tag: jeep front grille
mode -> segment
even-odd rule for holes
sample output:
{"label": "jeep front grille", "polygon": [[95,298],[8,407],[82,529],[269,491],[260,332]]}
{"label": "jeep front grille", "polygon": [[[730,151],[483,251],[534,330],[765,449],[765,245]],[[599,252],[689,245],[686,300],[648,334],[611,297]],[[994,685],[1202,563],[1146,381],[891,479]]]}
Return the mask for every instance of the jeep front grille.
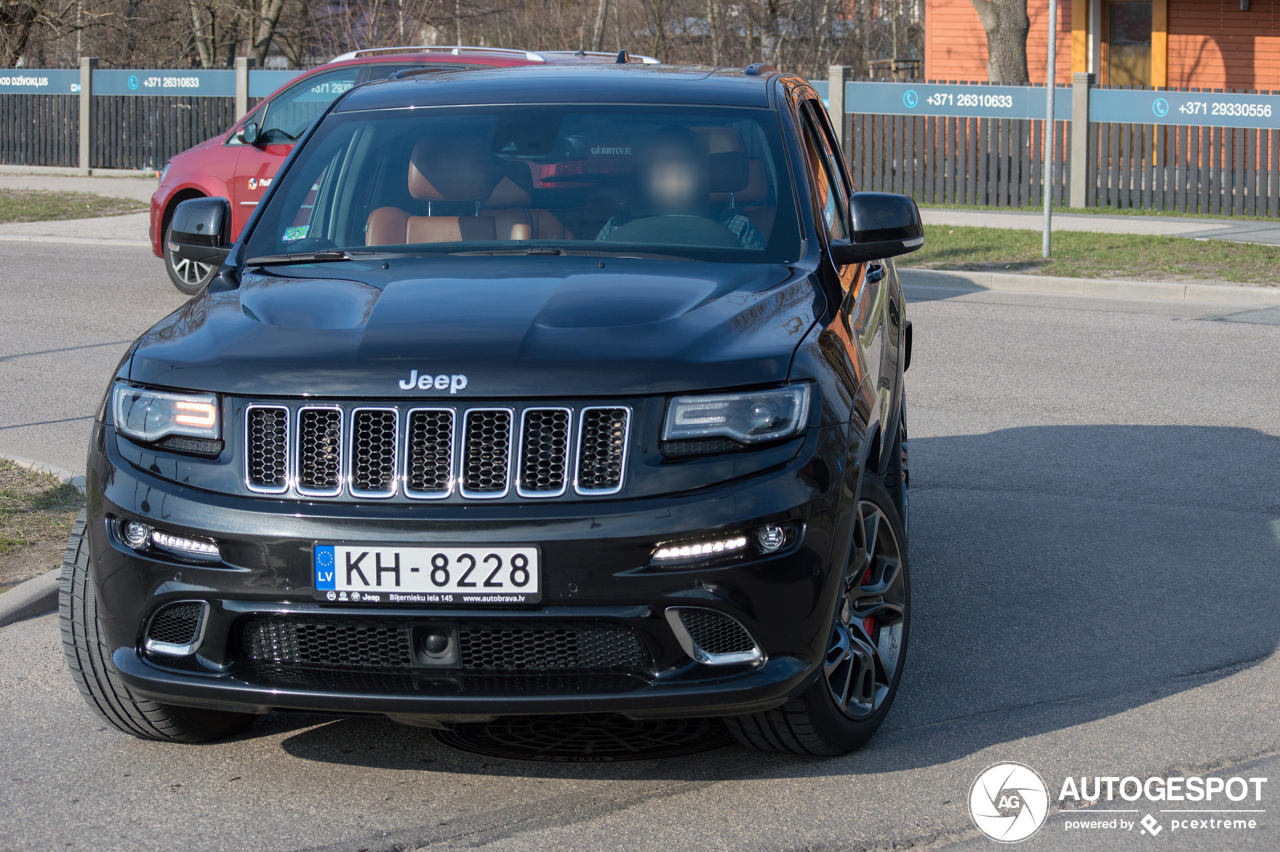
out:
{"label": "jeep front grille", "polygon": [[466,412],[462,457],[461,492],[464,497],[479,498],[496,498],[505,496],[509,487],[512,412],[508,409],[473,409]]}
{"label": "jeep front grille", "polygon": [[581,496],[604,496],[620,492],[625,476],[631,412],[626,406],[547,407],[541,406],[410,407],[393,405],[366,405],[253,403],[245,407],[244,472],[246,487],[256,493],[318,497],[495,500],[514,494],[523,499],[560,497],[572,489]]}
{"label": "jeep front grille", "polygon": [[577,491],[582,494],[610,494],[620,491],[628,441],[629,422],[628,409],[620,407],[596,407],[583,409],[579,434]]}
{"label": "jeep front grille", "polygon": [[448,496],[453,489],[453,472],[454,412],[450,409],[413,409],[408,416],[405,491],[407,496],[422,498],[439,498]]}
{"label": "jeep front grille", "polygon": [[398,411],[393,408],[360,408],[353,411],[350,441],[351,472],[350,479],[350,490],[353,495],[364,497],[388,497],[394,495],[396,488],[396,466],[398,435]]}
{"label": "jeep front grille", "polygon": [[342,458],[341,454],[343,414],[340,408],[307,406],[299,409],[298,428],[297,491],[305,496],[337,496],[342,491]]}
{"label": "jeep front grille", "polygon": [[521,440],[518,492],[521,496],[536,497],[557,496],[565,492],[571,412],[567,408],[550,409],[528,409],[524,412]]}
{"label": "jeep front grille", "polygon": [[250,490],[266,493],[282,493],[288,489],[288,430],[289,410],[281,406],[249,406],[246,412],[246,481]]}

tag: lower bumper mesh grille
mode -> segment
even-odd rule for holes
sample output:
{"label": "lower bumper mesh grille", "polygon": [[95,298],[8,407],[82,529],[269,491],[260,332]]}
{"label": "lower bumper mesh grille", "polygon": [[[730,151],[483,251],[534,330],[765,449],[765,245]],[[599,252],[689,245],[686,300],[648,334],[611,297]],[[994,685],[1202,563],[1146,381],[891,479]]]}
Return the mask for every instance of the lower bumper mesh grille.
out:
{"label": "lower bumper mesh grille", "polygon": [[[621,672],[645,669],[650,659],[637,634],[628,627],[616,624],[581,622],[462,622],[457,623],[459,642],[459,669],[466,672],[508,674],[530,672]],[[340,669],[360,671],[406,671],[416,669],[411,645],[413,621],[377,618],[264,616],[248,618],[238,626],[238,647],[242,658],[281,667]],[[422,622],[436,626],[441,622]]]}

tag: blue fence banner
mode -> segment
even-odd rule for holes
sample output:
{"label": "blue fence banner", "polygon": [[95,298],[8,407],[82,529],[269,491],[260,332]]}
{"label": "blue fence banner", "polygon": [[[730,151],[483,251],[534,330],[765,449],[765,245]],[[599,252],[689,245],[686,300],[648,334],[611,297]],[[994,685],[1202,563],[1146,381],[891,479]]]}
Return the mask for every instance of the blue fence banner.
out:
{"label": "blue fence banner", "polygon": [[57,94],[70,95],[79,93],[79,70],[73,69],[0,69],[0,94]]}
{"label": "blue fence banner", "polygon": [[251,70],[249,74],[249,98],[263,98],[269,96],[279,88],[303,73],[303,71],[285,70]]}
{"label": "blue fence banner", "polygon": [[[1044,119],[1046,92],[1043,87],[1023,86],[992,86],[870,82],[847,82],[846,86],[845,113],[969,117],[1019,119]],[[1072,109],[1071,88],[1056,87],[1054,97],[1054,116],[1056,121],[1070,121]]]}
{"label": "blue fence banner", "polygon": [[1090,93],[1090,122],[1234,127],[1269,129],[1280,129],[1280,96],[1196,92],[1095,89]]}
{"label": "blue fence banner", "polygon": [[235,97],[235,70],[94,70],[93,77],[93,95],[116,96],[172,96]]}

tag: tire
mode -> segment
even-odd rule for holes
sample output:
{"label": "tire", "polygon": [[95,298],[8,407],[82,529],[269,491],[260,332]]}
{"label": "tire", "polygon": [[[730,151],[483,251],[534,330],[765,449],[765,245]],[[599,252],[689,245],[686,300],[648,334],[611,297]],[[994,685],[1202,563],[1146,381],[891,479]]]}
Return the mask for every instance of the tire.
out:
{"label": "tire", "polygon": [[89,548],[86,532],[86,516],[83,510],[74,524],[65,554],[60,581],[59,616],[64,654],[75,685],[90,706],[99,717],[118,730],[143,739],[191,743],[210,741],[244,731],[256,718],[255,714],[177,707],[134,697],[120,679],[100,635],[94,584],[88,563]]}
{"label": "tire", "polygon": [[904,533],[903,545],[905,550],[909,536],[910,522],[909,497],[909,461],[906,400],[904,394],[897,433],[895,438],[886,485],[895,503]]}
{"label": "tire", "polygon": [[[816,681],[798,697],[773,710],[724,720],[739,742],[761,750],[816,756],[836,756],[850,753],[868,741],[882,723],[893,702],[901,678],[909,636],[910,580],[904,533],[891,494],[873,474],[863,478],[849,563],[842,583],[845,593],[837,604],[827,649]],[[843,690],[845,700],[841,703],[836,693]],[[868,564],[867,542],[873,556]]]}
{"label": "tire", "polygon": [[177,257],[169,248],[172,226],[166,225],[162,249],[165,267],[171,281],[176,288],[185,295],[195,295],[202,291],[217,272],[217,268],[211,265],[200,264]]}

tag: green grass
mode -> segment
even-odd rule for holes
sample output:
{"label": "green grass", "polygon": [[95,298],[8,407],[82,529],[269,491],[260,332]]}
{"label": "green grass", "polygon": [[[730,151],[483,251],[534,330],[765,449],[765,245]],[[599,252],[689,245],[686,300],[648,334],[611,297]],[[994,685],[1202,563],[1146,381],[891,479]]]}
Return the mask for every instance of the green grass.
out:
{"label": "green grass", "polygon": [[69,534],[73,522],[83,503],[83,496],[74,486],[46,473],[35,472],[0,458],[0,555],[5,555],[16,549],[41,542],[64,542]]}
{"label": "green grass", "polygon": [[972,271],[1005,272],[1054,276],[1159,281],[1211,280],[1277,286],[1279,279],[1280,246],[1194,240],[1190,238],[1067,231],[1054,233],[1052,258],[1041,258],[1041,232],[1028,230],[928,225],[924,248],[901,259],[903,267]]}
{"label": "green grass", "polygon": [[88,193],[34,190],[0,189],[0,223],[52,221],[112,216],[143,211],[147,209],[147,204],[135,200]]}
{"label": "green grass", "polygon": [[[1160,211],[1129,208],[1125,209],[1108,207],[1075,208],[1054,206],[1052,210],[1054,214],[1062,213],[1113,216],[1137,216],[1159,218],[1182,218],[1239,221],[1275,221],[1274,217],[1264,216],[1243,216],[1173,211]],[[1009,212],[1042,214],[1043,208],[1039,206],[1031,207],[1006,207],[978,206],[959,204],[919,204],[921,210],[929,209],[983,212]]]}

